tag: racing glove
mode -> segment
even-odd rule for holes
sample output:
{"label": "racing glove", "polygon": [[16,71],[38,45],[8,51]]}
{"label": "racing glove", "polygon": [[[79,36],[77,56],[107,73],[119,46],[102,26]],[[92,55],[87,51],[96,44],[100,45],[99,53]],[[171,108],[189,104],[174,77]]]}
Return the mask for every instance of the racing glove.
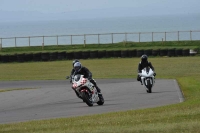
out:
{"label": "racing glove", "polygon": [[156,75],[155,71],[153,75],[156,76]]}

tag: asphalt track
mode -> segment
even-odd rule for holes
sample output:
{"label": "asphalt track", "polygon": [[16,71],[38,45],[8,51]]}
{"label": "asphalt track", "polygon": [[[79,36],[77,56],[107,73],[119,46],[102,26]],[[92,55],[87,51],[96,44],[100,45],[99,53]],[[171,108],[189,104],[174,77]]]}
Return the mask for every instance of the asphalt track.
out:
{"label": "asphalt track", "polygon": [[20,90],[8,91],[4,92],[0,92],[0,124],[27,121],[36,120],[65,117],[70,117],[103,113],[110,112],[128,110],[133,110],[145,108],[155,107],[179,103],[183,101],[184,99],[177,83],[175,80],[161,80],[157,79],[154,88],[152,89],[152,93],[147,93],[143,86],[141,86],[139,82],[134,79],[100,79],[96,80],[98,85],[101,89],[105,100],[105,105],[99,106],[95,103],[93,107],[88,107],[82,100],[77,98],[68,80],[59,80],[37,81],[0,81],[0,89],[30,88],[33,89]]}

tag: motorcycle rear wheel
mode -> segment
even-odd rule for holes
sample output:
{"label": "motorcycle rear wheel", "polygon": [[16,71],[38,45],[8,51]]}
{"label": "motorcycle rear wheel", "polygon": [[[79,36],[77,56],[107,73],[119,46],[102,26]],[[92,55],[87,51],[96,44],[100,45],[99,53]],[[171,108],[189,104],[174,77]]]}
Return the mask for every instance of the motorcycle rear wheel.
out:
{"label": "motorcycle rear wheel", "polygon": [[82,97],[85,103],[89,106],[93,106],[93,102],[91,96],[89,96],[89,93],[85,92],[83,92]]}

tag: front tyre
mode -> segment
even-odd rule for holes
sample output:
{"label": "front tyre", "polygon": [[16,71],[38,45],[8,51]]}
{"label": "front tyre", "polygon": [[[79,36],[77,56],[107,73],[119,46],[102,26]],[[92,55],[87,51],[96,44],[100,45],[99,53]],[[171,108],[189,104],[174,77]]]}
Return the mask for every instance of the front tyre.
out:
{"label": "front tyre", "polygon": [[88,94],[90,93],[84,92],[82,93],[82,97],[85,103],[89,106],[93,106],[93,104],[92,97]]}
{"label": "front tyre", "polygon": [[152,91],[152,86],[149,79],[148,81],[147,79],[147,86],[148,90],[147,93],[151,93]]}
{"label": "front tyre", "polygon": [[76,96],[81,99],[83,98],[80,96],[79,96],[78,92],[75,91]]}

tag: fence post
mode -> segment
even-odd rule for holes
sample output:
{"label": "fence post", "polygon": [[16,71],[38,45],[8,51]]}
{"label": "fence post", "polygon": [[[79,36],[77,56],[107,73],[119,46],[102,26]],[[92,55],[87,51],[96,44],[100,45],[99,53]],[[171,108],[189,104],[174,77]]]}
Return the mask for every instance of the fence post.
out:
{"label": "fence post", "polygon": [[30,46],[30,36],[28,37],[29,39],[29,48]]}
{"label": "fence post", "polygon": [[190,41],[192,41],[192,31],[190,31]]}
{"label": "fence post", "polygon": [[153,31],[152,33],[152,43],[153,41]]}
{"label": "fence post", "polygon": [[98,44],[100,44],[100,35],[98,33]]}
{"label": "fence post", "polygon": [[84,48],[86,45],[86,35],[84,33]]}
{"label": "fence post", "polygon": [[179,40],[179,30],[178,32],[178,42]]}
{"label": "fence post", "polygon": [[42,47],[42,51],[44,48],[44,35],[43,38]]}
{"label": "fence post", "polygon": [[141,33],[139,31],[139,44],[140,42],[140,35]]}
{"label": "fence post", "polygon": [[16,40],[16,36],[15,39],[15,47],[17,47]]}
{"label": "fence post", "polygon": [[57,36],[57,47],[58,45],[58,34]]}
{"label": "fence post", "polygon": [[111,33],[112,45],[113,43],[113,33]]}
{"label": "fence post", "polygon": [[127,41],[127,33],[125,33],[125,44]]}
{"label": "fence post", "polygon": [[2,49],[2,38],[0,38],[0,52]]}
{"label": "fence post", "polygon": [[71,36],[71,46],[72,44],[72,34]]}
{"label": "fence post", "polygon": [[165,33],[165,42],[166,40],[166,31]]}

